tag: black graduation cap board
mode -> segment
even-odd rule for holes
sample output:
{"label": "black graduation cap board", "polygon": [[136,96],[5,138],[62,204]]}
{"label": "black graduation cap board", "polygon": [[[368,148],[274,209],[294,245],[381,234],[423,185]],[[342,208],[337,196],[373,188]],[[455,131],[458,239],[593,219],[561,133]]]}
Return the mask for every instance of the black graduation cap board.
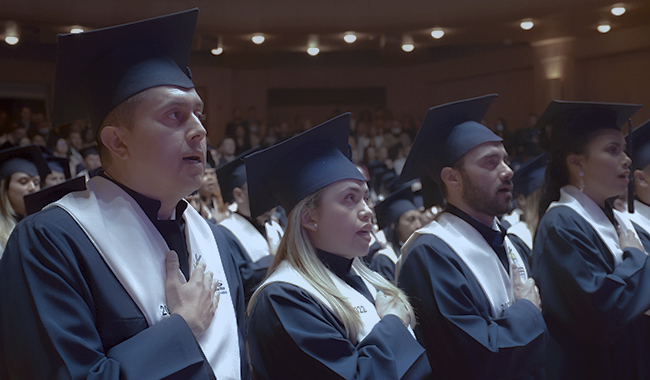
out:
{"label": "black graduation cap board", "polygon": [[88,117],[90,118],[92,127],[96,130],[110,111],[123,101],[136,94],[147,89],[164,85],[177,86],[183,88],[193,88],[190,72],[187,67],[198,13],[198,8],[186,11],[128,24],[99,29],[77,34],[66,34],[58,36],[58,52],[56,68],[53,120],[54,124],[61,124]]}
{"label": "black graduation cap board", "polygon": [[10,148],[0,151],[0,178],[4,179],[17,172],[23,172],[33,176],[39,175],[43,181],[50,172],[50,169],[39,148],[35,145],[26,145],[28,146]]}
{"label": "black graduation cap board", "polygon": [[347,113],[334,118],[280,143],[245,157],[250,205],[253,218],[280,204],[288,213],[303,198],[335,182],[346,179],[365,181],[363,174],[350,160],[350,150],[348,142],[350,126],[350,114]]}
{"label": "black graduation cap board", "polygon": [[453,102],[430,108],[427,113],[413,143],[400,177],[400,182],[406,182],[419,177],[428,176],[440,185],[440,172],[444,167],[452,166],[465,154],[473,148],[483,143],[503,141],[502,139],[480,123],[487,112],[491,104],[498,95],[494,94]]}

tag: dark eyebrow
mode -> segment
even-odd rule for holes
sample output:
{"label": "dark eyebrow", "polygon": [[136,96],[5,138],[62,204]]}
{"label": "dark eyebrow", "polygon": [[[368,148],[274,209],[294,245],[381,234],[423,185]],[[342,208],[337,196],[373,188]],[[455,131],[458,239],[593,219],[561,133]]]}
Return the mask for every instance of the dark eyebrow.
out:
{"label": "dark eyebrow", "polygon": [[340,192],[343,193],[350,191],[357,193],[363,193],[364,195],[369,194],[369,189],[355,186],[349,186]]}

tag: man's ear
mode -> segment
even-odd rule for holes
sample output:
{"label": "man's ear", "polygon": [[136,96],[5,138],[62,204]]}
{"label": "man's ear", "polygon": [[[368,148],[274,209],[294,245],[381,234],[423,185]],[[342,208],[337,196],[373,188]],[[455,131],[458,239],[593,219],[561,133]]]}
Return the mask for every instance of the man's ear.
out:
{"label": "man's ear", "polygon": [[130,156],[128,146],[125,140],[125,137],[127,132],[126,128],[122,127],[105,126],[100,133],[101,143],[111,152],[112,156],[122,160],[127,160]]}
{"label": "man's ear", "polygon": [[451,167],[444,167],[441,171],[441,179],[445,184],[449,192],[450,190],[459,191],[462,187],[462,180],[459,172]]}
{"label": "man's ear", "polygon": [[314,217],[313,211],[308,209],[305,207],[303,207],[300,213],[300,220],[301,226],[309,231],[313,232],[317,231],[318,227],[317,223]]}

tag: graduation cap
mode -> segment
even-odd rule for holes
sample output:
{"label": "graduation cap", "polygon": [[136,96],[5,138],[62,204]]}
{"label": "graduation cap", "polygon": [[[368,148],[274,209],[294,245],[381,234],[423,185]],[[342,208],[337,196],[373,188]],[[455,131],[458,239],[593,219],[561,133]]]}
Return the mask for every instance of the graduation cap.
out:
{"label": "graduation cap", "polygon": [[390,194],[382,201],[376,204],[374,210],[376,214],[379,228],[384,229],[391,226],[391,224],[396,223],[404,212],[418,209],[413,201],[415,196],[411,189],[411,182],[403,185],[394,192]]}
{"label": "graduation cap", "polygon": [[632,147],[632,171],[639,169],[642,170],[650,164],[650,120],[648,120],[631,132],[633,138],[631,138],[629,133],[626,137],[627,145]]}
{"label": "graduation cap", "polygon": [[183,88],[193,88],[190,71],[187,67],[198,13],[198,8],[187,11],[127,24],[94,30],[77,34],[64,34],[58,36],[58,53],[56,67],[53,120],[54,124],[63,124],[88,117],[95,132],[108,113],[123,101],[144,90],[159,86],[175,86]]}
{"label": "graduation cap", "polygon": [[25,210],[26,216],[39,211],[44,207],[53,202],[57,201],[70,192],[86,190],[86,186],[85,177],[81,176],[68,180],[64,182],[24,196]]}
{"label": "graduation cap", "polygon": [[35,145],[26,145],[28,146],[10,148],[0,151],[0,178],[4,179],[9,177],[16,172],[23,172],[33,176],[39,176],[42,180],[51,172],[39,148]]}
{"label": "graduation cap", "polygon": [[232,203],[234,200],[232,193],[235,188],[241,188],[247,181],[247,176],[244,159],[245,156],[253,153],[259,150],[259,145],[242,153],[229,162],[222,165],[216,169],[217,178],[221,191],[222,197],[225,203],[228,204]]}
{"label": "graduation cap", "polygon": [[346,179],[365,181],[364,176],[350,160],[350,148],[348,142],[350,127],[350,113],[346,113],[310,129],[280,143],[245,157],[245,163],[248,180],[248,188],[251,211],[251,216],[255,217],[280,204],[289,213],[297,203],[307,196],[335,182]]}
{"label": "graduation cap", "polygon": [[420,178],[422,185],[420,192],[422,199],[422,203],[425,208],[428,209],[435,206],[441,207],[445,207],[445,199],[440,186],[431,178],[427,176],[424,176]]}
{"label": "graduation cap", "polygon": [[45,158],[48,166],[51,172],[59,172],[64,174],[66,179],[71,178],[71,173],[70,168],[69,159],[60,157],[49,156]]}
{"label": "graduation cap", "polygon": [[440,172],[445,167],[453,167],[462,156],[478,145],[488,142],[500,142],[502,139],[480,123],[493,101],[499,95],[492,94],[450,103],[430,108],[414,140],[400,177],[402,183],[419,177],[430,176],[437,184],[441,183]]}
{"label": "graduation cap", "polygon": [[535,128],[543,128],[548,125],[552,125],[551,134],[551,141],[560,141],[571,143],[576,138],[604,128],[610,128],[620,130],[623,124],[642,107],[642,105],[630,104],[587,102],[581,101],[577,102],[567,101],[553,100],[538,119]]}
{"label": "graduation cap", "polygon": [[79,153],[83,156],[81,157],[85,158],[90,155],[99,155],[99,151],[96,143],[91,145],[90,145],[79,150]]}
{"label": "graduation cap", "polygon": [[546,168],[550,155],[545,153],[537,156],[537,157],[530,159],[523,164],[515,171],[512,179],[513,185],[513,192],[515,197],[522,193],[526,197],[542,186],[544,180]]}

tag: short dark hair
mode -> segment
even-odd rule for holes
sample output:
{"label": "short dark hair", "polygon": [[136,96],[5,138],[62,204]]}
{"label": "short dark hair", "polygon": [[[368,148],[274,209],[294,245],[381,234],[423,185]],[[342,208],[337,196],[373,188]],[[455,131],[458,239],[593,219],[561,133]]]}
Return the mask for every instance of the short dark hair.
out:
{"label": "short dark hair", "polygon": [[108,155],[106,153],[106,148],[101,140],[101,132],[104,127],[109,126],[122,126],[130,130],[133,128],[133,123],[134,113],[136,109],[146,97],[145,90],[128,98],[113,108],[105,118],[95,133],[95,137],[102,162],[109,160]]}

